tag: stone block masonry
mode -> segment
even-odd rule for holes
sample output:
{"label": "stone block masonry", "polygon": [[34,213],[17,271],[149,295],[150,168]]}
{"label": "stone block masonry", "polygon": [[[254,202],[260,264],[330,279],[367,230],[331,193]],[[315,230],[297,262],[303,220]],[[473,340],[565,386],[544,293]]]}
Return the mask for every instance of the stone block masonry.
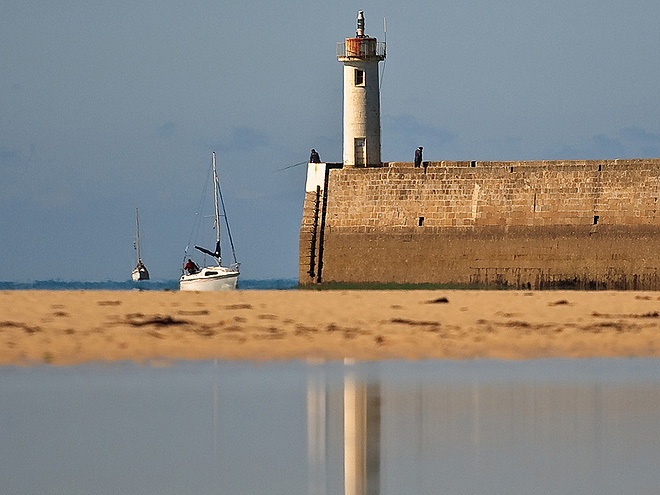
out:
{"label": "stone block masonry", "polygon": [[328,168],[324,183],[306,194],[300,237],[300,261],[299,280],[301,284],[323,282],[430,283],[498,285],[535,289],[572,286],[580,288],[627,289],[660,289],[658,270],[660,263],[660,159],[635,160],[544,161],[520,162],[425,162],[423,167],[415,168],[412,163],[390,163],[374,168]]}

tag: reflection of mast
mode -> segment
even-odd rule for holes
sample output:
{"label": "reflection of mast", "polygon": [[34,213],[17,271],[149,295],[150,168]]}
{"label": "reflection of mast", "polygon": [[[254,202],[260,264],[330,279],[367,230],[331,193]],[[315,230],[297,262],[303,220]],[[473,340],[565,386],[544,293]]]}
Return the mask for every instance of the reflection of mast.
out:
{"label": "reflection of mast", "polygon": [[345,495],[363,495],[380,493],[380,386],[357,383],[352,375],[347,374],[345,378],[344,397],[344,461]]}
{"label": "reflection of mast", "polygon": [[213,449],[215,455],[218,451],[219,415],[219,393],[218,384],[216,383],[213,387]]}

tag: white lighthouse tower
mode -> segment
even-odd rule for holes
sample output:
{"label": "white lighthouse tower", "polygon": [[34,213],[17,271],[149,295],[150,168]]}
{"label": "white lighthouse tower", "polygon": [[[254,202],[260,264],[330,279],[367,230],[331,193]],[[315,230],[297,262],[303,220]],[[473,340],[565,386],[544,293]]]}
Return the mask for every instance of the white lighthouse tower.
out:
{"label": "white lighthouse tower", "polygon": [[348,167],[381,166],[380,115],[380,105],[378,63],[386,58],[386,47],[384,42],[377,42],[376,38],[367,37],[364,33],[364,11],[358,11],[356,37],[338,43],[337,52],[337,59],[344,64],[343,113],[343,166]]}

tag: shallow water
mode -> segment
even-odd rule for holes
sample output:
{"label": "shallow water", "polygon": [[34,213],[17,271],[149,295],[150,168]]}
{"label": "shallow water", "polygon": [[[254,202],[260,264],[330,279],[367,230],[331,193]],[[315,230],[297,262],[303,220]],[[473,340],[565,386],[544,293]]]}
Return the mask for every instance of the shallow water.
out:
{"label": "shallow water", "polygon": [[660,480],[660,359],[606,359],[562,360],[521,361],[449,361],[309,364],[305,363],[266,364],[197,362],[158,368],[131,365],[21,368],[0,367],[0,492],[7,495],[20,494],[345,494],[477,494],[584,494],[657,493]]}

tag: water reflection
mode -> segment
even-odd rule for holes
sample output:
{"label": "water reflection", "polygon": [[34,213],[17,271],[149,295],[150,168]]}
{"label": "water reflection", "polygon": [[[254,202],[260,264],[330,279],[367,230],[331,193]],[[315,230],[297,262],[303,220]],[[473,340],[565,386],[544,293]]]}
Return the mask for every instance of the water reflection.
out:
{"label": "water reflection", "polygon": [[351,372],[347,372],[344,383],[344,479],[346,495],[380,494],[380,435],[381,421],[380,408],[381,404],[380,387],[378,383],[367,385],[362,382]]}
{"label": "water reflection", "polygon": [[161,369],[124,366],[113,368],[0,368],[0,477],[3,494],[71,493],[246,494],[307,493],[311,495],[337,494],[536,493],[656,493],[660,482],[660,362],[656,360],[549,360],[528,362],[460,362],[254,365],[223,363],[196,363]]}
{"label": "water reflection", "polygon": [[325,495],[327,483],[326,463],[327,411],[327,387],[323,375],[319,373],[310,373],[307,386],[307,434],[308,454],[307,459],[309,470],[309,495]]}

